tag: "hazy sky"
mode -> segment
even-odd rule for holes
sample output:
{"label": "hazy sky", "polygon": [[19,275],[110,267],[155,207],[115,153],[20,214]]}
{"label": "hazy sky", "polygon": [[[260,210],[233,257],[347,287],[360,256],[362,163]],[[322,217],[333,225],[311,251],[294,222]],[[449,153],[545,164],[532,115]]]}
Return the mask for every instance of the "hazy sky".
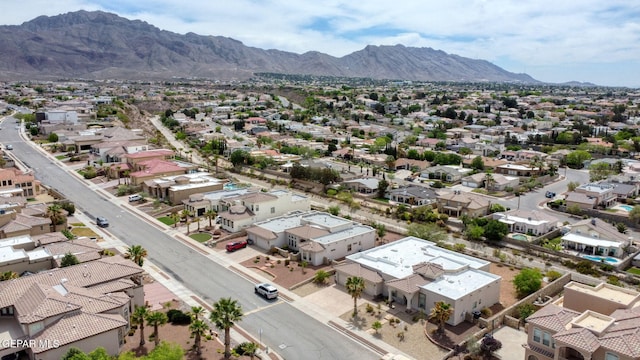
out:
{"label": "hazy sky", "polygon": [[640,0],[437,0],[369,0],[361,2],[336,0],[322,1],[298,0],[60,0],[2,0],[0,24],[17,25],[41,15],[51,16],[78,10],[101,10],[115,13],[126,18],[143,20],[161,29],[184,34],[190,32],[202,35],[220,35],[238,40],[249,46],[302,53],[314,50],[340,57],[370,45],[402,45],[416,47],[429,47],[465,57],[487,60],[511,72],[528,74],[538,80],[557,83],[569,81],[591,82],[600,85],[640,87]]}

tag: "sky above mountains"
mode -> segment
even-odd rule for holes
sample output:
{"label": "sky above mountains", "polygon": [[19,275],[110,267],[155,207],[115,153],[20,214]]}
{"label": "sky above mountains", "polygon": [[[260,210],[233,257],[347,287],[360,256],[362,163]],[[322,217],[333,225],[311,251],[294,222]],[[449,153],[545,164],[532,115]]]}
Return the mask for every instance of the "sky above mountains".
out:
{"label": "sky above mountains", "polygon": [[183,34],[191,32],[201,35],[225,36],[241,41],[246,45],[266,49],[276,49],[298,53],[317,51],[340,57],[370,45],[402,45],[414,47],[427,47],[470,58],[487,60],[511,72],[528,74],[540,81],[559,83],[570,81],[592,82],[598,85],[640,87],[640,2],[632,0],[519,0],[404,0],[396,1],[368,0],[364,2],[341,0],[318,1],[254,0],[213,1],[209,0],[62,0],[3,0],[0,25],[17,25],[42,15],[52,16],[79,10],[100,10],[114,13],[131,20],[142,20],[161,29]]}

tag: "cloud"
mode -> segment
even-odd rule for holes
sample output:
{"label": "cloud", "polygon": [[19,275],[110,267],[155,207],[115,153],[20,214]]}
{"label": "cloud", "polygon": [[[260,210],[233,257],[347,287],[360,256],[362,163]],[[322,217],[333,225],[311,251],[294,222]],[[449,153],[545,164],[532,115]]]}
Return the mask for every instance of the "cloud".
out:
{"label": "cloud", "polygon": [[[507,0],[466,0],[430,1],[404,0],[400,2],[370,0],[363,4],[344,0],[332,0],[321,2],[270,0],[239,0],[220,2],[197,0],[186,2],[174,0],[67,0],[63,2],[36,0],[3,2],[0,24],[18,24],[41,15],[53,15],[81,9],[109,11],[130,19],[141,19],[159,28],[183,34],[192,32],[203,35],[219,35],[234,38],[249,46],[301,53],[314,50],[337,56],[343,56],[369,45],[389,45],[402,44],[406,46],[429,47],[466,57],[484,59],[502,66],[516,66],[507,70],[519,72],[523,69],[559,69],[553,76],[559,78],[570,74],[572,65],[589,64],[600,72],[589,75],[595,80],[603,75],[596,64],[621,64],[627,67],[637,65],[640,58],[640,3],[623,0],[539,0],[526,2]],[[627,84],[640,85],[640,74],[626,75]],[[584,76],[584,70],[575,72]]]}

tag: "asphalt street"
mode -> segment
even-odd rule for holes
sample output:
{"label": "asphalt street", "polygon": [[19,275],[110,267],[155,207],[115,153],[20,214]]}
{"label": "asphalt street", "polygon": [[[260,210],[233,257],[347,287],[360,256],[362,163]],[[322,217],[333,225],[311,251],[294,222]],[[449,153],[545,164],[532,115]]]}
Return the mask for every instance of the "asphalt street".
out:
{"label": "asphalt street", "polygon": [[259,330],[263,329],[261,336],[262,342],[276,351],[285,359],[378,359],[379,355],[306,314],[287,302],[280,301],[273,305],[254,295],[252,282],[215,262],[205,255],[171,236],[172,230],[166,230],[133,214],[121,206],[113,202],[96,186],[89,186],[72,174],[68,168],[61,168],[51,159],[20,138],[14,118],[6,118],[0,132],[0,141],[3,145],[12,144],[14,148],[13,153],[33,170],[37,179],[58,191],[75,204],[77,208],[93,219],[97,216],[103,216],[109,219],[110,225],[107,232],[129,245],[142,245],[148,252],[148,258],[165,271],[210,304],[222,297],[230,297],[237,300],[247,314],[239,325],[253,334],[257,339]]}

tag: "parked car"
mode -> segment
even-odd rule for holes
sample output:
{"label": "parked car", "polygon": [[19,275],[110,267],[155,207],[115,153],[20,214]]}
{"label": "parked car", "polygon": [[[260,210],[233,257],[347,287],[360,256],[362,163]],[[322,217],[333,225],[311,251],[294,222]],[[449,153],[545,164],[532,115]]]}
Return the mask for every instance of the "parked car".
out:
{"label": "parked car", "polygon": [[260,295],[267,299],[274,299],[278,297],[278,291],[276,287],[270,284],[266,283],[260,283],[255,285],[254,292],[255,293]]}
{"label": "parked car", "polygon": [[230,242],[226,244],[226,250],[229,252],[233,252],[240,249],[245,248],[248,246],[247,241],[238,241],[234,242]]}
{"label": "parked car", "polygon": [[13,150],[13,146],[10,144],[9,144],[5,146],[6,150]]}
{"label": "parked car", "polygon": [[130,202],[134,202],[142,200],[143,198],[140,194],[129,195],[128,200]]}
{"label": "parked car", "polygon": [[97,217],[96,220],[96,224],[100,227],[104,228],[109,226],[109,223],[107,219],[103,217]]}
{"label": "parked car", "polygon": [[557,195],[556,194],[555,192],[547,191],[545,194],[546,198],[553,198]]}

